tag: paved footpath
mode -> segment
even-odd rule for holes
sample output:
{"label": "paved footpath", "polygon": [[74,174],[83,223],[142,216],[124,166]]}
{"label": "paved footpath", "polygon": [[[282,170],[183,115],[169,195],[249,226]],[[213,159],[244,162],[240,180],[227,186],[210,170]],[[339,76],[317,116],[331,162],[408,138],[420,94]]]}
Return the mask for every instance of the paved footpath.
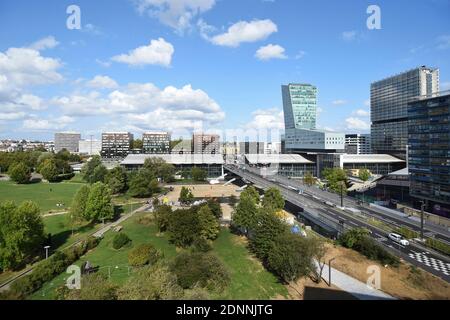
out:
{"label": "paved footpath", "polygon": [[[332,284],[349,293],[361,300],[396,300],[397,298],[391,296],[379,290],[370,287],[366,284],[334,268],[331,268],[331,280]],[[328,281],[329,269],[328,265],[325,265],[323,269],[322,277]]]}

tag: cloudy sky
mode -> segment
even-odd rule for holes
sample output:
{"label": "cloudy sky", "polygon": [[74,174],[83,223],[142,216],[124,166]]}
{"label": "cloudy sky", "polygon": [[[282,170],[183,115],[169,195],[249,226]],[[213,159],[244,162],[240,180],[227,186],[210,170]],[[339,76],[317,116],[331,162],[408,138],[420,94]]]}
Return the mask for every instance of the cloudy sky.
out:
{"label": "cloudy sky", "polygon": [[[187,135],[194,129],[214,130],[283,129],[281,85],[291,82],[312,83],[319,88],[319,128],[347,132],[368,132],[370,128],[370,82],[422,65],[439,67],[441,72],[441,89],[450,89],[450,0],[412,1],[378,1],[350,0],[346,1],[266,0],[56,0],[29,1],[25,0],[1,0],[0,7],[0,138],[20,138],[51,139],[55,131],[79,131],[85,137],[91,134],[99,137],[100,132],[110,130],[128,130],[138,135],[145,130],[170,130],[176,135]],[[381,9],[382,30],[369,30],[366,25],[367,6],[376,3]],[[67,29],[68,8],[73,3],[81,9],[81,29]]]}

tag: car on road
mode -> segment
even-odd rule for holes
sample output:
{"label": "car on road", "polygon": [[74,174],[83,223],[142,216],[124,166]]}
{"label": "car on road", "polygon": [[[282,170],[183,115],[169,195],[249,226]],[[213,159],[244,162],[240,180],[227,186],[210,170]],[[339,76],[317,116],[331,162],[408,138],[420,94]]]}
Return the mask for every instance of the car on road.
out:
{"label": "car on road", "polygon": [[389,239],[404,246],[408,246],[409,245],[409,241],[405,239],[400,235],[395,233],[390,233],[388,236]]}

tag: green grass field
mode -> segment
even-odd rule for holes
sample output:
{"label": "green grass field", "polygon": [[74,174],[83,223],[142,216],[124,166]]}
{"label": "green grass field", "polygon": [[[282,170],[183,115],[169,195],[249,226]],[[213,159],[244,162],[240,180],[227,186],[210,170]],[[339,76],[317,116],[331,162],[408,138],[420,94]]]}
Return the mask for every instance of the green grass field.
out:
{"label": "green grass field", "polygon": [[[215,298],[222,299],[269,299],[280,295],[287,296],[287,290],[272,274],[265,270],[257,260],[252,258],[245,245],[239,241],[238,237],[230,233],[228,229],[223,229],[214,244],[214,251],[225,264],[231,275],[232,281],[225,291]],[[115,233],[111,231],[107,233],[97,248],[88,253],[75,264],[79,265],[88,260],[92,265],[100,267],[100,271],[110,276],[111,281],[122,285],[130,276],[127,261],[127,256],[132,247],[142,243],[150,243],[162,251],[166,259],[173,259],[177,253],[177,249],[170,243],[165,235],[158,237],[156,227],[152,225],[148,226],[137,223],[138,215],[123,223],[123,231],[132,239],[132,243],[129,247],[116,250],[112,248],[112,239]],[[54,299],[54,289],[64,284],[68,274],[61,274],[52,281],[45,284],[43,288],[30,297],[30,299]]]}
{"label": "green grass field", "polygon": [[[0,181],[0,202],[7,200],[13,201],[19,204],[24,201],[31,200],[37,203],[43,213],[55,212],[67,210],[70,205],[75,194],[82,185],[81,183],[64,182],[60,183],[38,183],[23,185],[18,185],[12,182],[6,181]],[[65,207],[56,207],[57,203],[64,203]]]}

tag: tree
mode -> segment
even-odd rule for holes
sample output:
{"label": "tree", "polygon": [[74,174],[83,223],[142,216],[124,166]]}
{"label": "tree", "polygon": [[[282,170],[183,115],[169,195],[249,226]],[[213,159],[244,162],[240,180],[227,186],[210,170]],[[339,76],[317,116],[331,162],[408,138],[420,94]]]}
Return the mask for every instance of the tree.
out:
{"label": "tree", "polygon": [[14,269],[20,266],[30,258],[32,254],[38,252],[42,249],[41,245],[44,239],[44,227],[39,208],[34,202],[30,201],[23,202],[18,208],[13,202],[8,201],[0,204],[0,270]]}
{"label": "tree", "polygon": [[194,197],[190,189],[186,187],[183,186],[181,189],[179,198],[179,202],[183,204],[188,204],[192,202],[194,198]]}
{"label": "tree", "polygon": [[178,284],[176,275],[170,272],[169,267],[160,262],[154,265],[142,268],[136,275],[126,282],[126,283],[118,292],[118,296],[119,300],[174,300],[182,298],[183,292],[182,288]]}
{"label": "tree", "polygon": [[93,184],[91,188],[86,206],[86,216],[88,221],[95,222],[111,219],[114,217],[114,212],[111,200],[111,193],[108,187],[104,183],[98,182]]}
{"label": "tree", "polygon": [[43,178],[50,182],[54,182],[58,180],[58,178],[59,172],[56,163],[57,162],[53,159],[45,159],[39,167],[39,171]]}
{"label": "tree", "polygon": [[218,219],[220,219],[222,216],[222,208],[218,200],[214,199],[210,199],[207,201],[207,205],[212,212],[214,216]]}
{"label": "tree", "polygon": [[219,223],[217,219],[213,214],[209,207],[206,205],[200,207],[198,211],[198,219],[200,231],[199,237],[208,240],[212,240],[216,239],[219,233],[220,229]]}
{"label": "tree", "polygon": [[[94,171],[97,167],[102,165],[100,156],[96,155],[91,158],[91,160],[86,163],[82,168],[81,173],[84,180],[89,183],[96,183],[94,175]],[[101,172],[97,172],[98,175]]]}
{"label": "tree", "polygon": [[260,196],[258,192],[254,186],[250,186],[247,188],[242,192],[240,197],[241,199],[247,197],[253,199],[254,203],[258,205],[260,201]]}
{"label": "tree", "polygon": [[135,139],[134,141],[133,139],[132,145],[132,149],[142,149],[143,147],[143,141],[140,139]]}
{"label": "tree", "polygon": [[172,214],[172,210],[170,206],[166,205],[159,205],[154,212],[155,219],[156,225],[160,233],[161,232],[165,232],[168,228],[170,216]]}
{"label": "tree", "polygon": [[141,267],[148,264],[152,265],[158,262],[163,256],[160,250],[157,250],[153,245],[149,244],[141,244],[131,250],[128,254],[128,265],[135,267]]}
{"label": "tree", "polygon": [[95,167],[95,168],[90,178],[90,183],[103,182],[104,182],[108,172],[107,168],[103,165],[102,164]]}
{"label": "tree", "polygon": [[205,181],[207,178],[208,173],[204,170],[200,168],[196,167],[193,167],[191,170],[191,176],[194,181]]}
{"label": "tree", "polygon": [[[319,284],[322,280],[322,275],[323,269],[326,263],[325,257],[327,250],[324,240],[318,237],[310,237],[308,238],[303,238],[307,242],[308,255],[312,256],[313,261],[311,261],[311,270],[315,277],[315,281]],[[319,268],[316,267],[314,260],[318,263]]]}
{"label": "tree", "polygon": [[142,168],[136,174],[131,177],[129,185],[129,194],[133,197],[143,198],[144,197],[151,197],[155,193],[159,191],[159,187],[158,182],[153,174],[147,168]]}
{"label": "tree", "polygon": [[345,194],[347,191],[346,185],[347,183],[347,176],[346,171],[340,168],[336,168],[330,169],[328,168],[323,171],[323,176],[327,179],[329,188],[333,191],[340,194],[341,190]]}
{"label": "tree", "polygon": [[154,176],[159,178],[166,182],[170,182],[174,180],[175,168],[172,164],[170,164],[166,163],[162,158],[155,157],[157,158],[149,158],[145,160],[144,164],[144,168],[149,170]]}
{"label": "tree", "polygon": [[86,210],[86,205],[88,201],[90,192],[90,187],[87,185],[83,185],[77,192],[72,202],[69,213],[69,216],[72,223],[73,224],[89,220],[89,216]]}
{"label": "tree", "polygon": [[234,225],[242,229],[244,233],[248,238],[250,230],[254,229],[256,225],[257,221],[258,209],[257,205],[256,205],[254,197],[250,196],[244,196],[243,198],[241,194],[241,198],[235,209],[232,218],[233,225]]}
{"label": "tree", "polygon": [[268,257],[267,259],[269,268],[284,281],[289,284],[296,281],[300,278],[308,276],[314,269],[314,262],[312,252],[314,251],[307,247],[309,246],[307,240],[295,234],[288,232],[284,232],[276,237],[273,242],[272,248],[268,253]]}
{"label": "tree", "polygon": [[273,212],[277,212],[283,209],[285,205],[285,201],[279,189],[277,188],[271,187],[273,188],[270,188],[266,191],[263,199],[262,204],[265,209],[272,210]]}
{"label": "tree", "polygon": [[119,166],[112,169],[112,170],[108,172],[105,178],[105,182],[111,190],[112,194],[118,194],[124,192],[127,188],[127,175],[126,171],[123,167]]}
{"label": "tree", "polygon": [[19,184],[25,184],[29,182],[31,177],[31,169],[25,163],[21,162],[20,162],[10,166],[8,173],[11,179],[15,182]]}
{"label": "tree", "polygon": [[257,257],[266,262],[269,253],[272,249],[275,239],[280,235],[287,231],[287,225],[283,222],[274,214],[270,212],[266,212],[265,210],[260,210],[258,217],[258,222],[253,230],[253,232],[250,238],[250,246]]}
{"label": "tree", "polygon": [[358,175],[361,180],[365,182],[369,180],[371,176],[370,171],[364,168],[359,170],[359,174]]}
{"label": "tree", "polygon": [[195,208],[191,208],[184,210],[176,210],[170,215],[168,229],[170,241],[179,247],[189,247],[199,235],[200,231],[199,218]]}
{"label": "tree", "polygon": [[309,186],[312,186],[316,184],[317,180],[310,172],[308,172],[304,175],[303,179],[303,183]]}

